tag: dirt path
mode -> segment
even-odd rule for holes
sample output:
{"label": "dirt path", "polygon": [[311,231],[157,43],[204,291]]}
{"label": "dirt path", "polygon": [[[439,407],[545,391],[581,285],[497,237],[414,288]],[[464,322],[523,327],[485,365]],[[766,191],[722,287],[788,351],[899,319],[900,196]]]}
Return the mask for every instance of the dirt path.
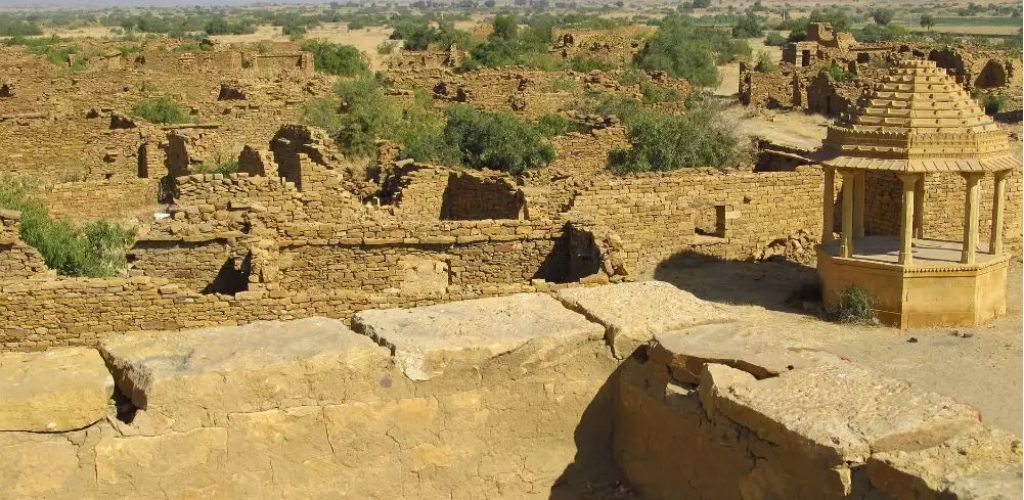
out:
{"label": "dirt path", "polygon": [[[696,257],[681,259],[660,268],[654,277],[670,282],[703,298],[719,303],[739,319],[765,326],[766,332],[838,354],[897,378],[903,379],[923,388],[954,397],[979,409],[985,422],[1022,436],[1022,313],[1021,266],[1018,260],[1011,264],[1007,315],[979,328],[900,330],[882,327],[838,325],[784,306],[788,295],[801,284],[815,279],[814,268],[781,262],[748,263],[716,261]],[[969,335],[965,339],[953,332]]]}

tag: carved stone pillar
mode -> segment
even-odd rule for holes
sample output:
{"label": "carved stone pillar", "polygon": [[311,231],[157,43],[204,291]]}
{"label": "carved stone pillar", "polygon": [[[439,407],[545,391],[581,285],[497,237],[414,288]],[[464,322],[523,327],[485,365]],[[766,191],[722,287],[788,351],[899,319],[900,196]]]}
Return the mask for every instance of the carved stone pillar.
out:
{"label": "carved stone pillar", "polygon": [[835,169],[831,167],[823,166],[824,179],[823,196],[823,226],[821,240],[822,243],[827,243],[833,240],[835,197],[834,191],[835,175]]}
{"label": "carved stone pillar", "polygon": [[840,256],[848,258],[853,255],[853,243],[854,237],[853,222],[854,218],[853,214],[854,210],[854,184],[855,172],[851,171],[839,171],[842,178],[842,218],[841,241]]}
{"label": "carved stone pillar", "polygon": [[1003,237],[1004,215],[1006,183],[1006,178],[1010,171],[1007,170],[994,173],[994,184],[992,210],[992,224],[990,236],[990,253],[994,255],[1001,255],[1003,252]]}
{"label": "carved stone pillar", "polygon": [[963,247],[961,259],[961,263],[966,264],[974,264],[976,261],[976,252],[978,241],[978,224],[980,193],[980,186],[979,182],[983,174],[974,172],[961,174],[964,178],[966,182],[966,189],[964,219]]}
{"label": "carved stone pillar", "polygon": [[902,196],[900,238],[899,263],[904,266],[908,267],[913,264],[913,252],[912,245],[915,227],[914,225],[916,204],[915,196],[916,186],[919,182],[920,176],[916,174],[899,174],[902,185]]}

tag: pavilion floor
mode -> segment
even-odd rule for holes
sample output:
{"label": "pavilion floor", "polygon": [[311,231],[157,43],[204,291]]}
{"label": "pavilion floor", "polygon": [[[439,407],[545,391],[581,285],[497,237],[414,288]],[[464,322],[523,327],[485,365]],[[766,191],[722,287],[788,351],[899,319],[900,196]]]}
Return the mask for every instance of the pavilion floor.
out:
{"label": "pavilion floor", "polygon": [[[963,246],[962,242],[922,238],[914,238],[913,243],[913,266],[918,267],[941,266],[947,266],[952,263],[959,263]],[[897,236],[867,236],[862,238],[855,238],[853,245],[853,258],[863,260],[891,264],[897,264],[901,239]],[[988,242],[979,243],[977,250],[976,259],[977,264],[985,264],[998,258],[988,252]],[[832,256],[839,256],[839,242],[835,241],[819,247]]]}

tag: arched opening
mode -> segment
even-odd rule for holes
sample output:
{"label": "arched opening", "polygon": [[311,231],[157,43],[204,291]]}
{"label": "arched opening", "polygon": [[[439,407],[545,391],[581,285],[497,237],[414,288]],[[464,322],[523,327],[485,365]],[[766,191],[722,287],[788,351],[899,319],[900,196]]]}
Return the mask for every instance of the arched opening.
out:
{"label": "arched opening", "polygon": [[1001,87],[1007,84],[1008,77],[1004,65],[994,60],[990,60],[986,64],[974,82],[974,86],[978,88],[986,88]]}

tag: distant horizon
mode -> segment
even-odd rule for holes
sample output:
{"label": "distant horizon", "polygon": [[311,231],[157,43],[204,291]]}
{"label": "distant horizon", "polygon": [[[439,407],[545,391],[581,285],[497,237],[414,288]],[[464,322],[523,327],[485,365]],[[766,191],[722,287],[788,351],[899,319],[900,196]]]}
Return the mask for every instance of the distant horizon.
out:
{"label": "distant horizon", "polygon": [[[118,0],[66,0],[35,2],[27,3],[23,0],[0,0],[0,9],[7,10],[46,10],[104,8],[118,7],[137,8],[153,7],[157,8],[168,7],[174,8],[199,6],[204,7],[237,7],[261,5],[270,5],[329,4],[332,0],[274,0],[270,1],[248,0]],[[337,3],[347,4],[351,2],[346,0],[336,0]]]}

